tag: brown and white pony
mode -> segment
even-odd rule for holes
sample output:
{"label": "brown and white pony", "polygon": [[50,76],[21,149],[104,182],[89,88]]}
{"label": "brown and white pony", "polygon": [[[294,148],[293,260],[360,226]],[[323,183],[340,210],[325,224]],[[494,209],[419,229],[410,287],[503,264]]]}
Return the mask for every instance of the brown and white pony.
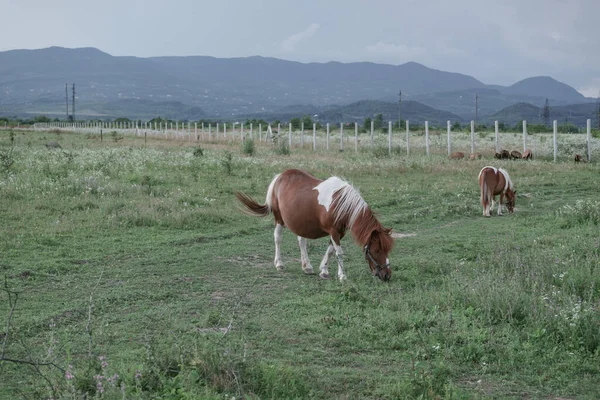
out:
{"label": "brown and white pony", "polygon": [[329,278],[328,265],[329,258],[335,251],[338,267],[338,277],[341,281],[346,280],[342,259],[343,253],[340,242],[348,230],[356,242],[362,247],[372,274],[383,280],[389,280],[392,273],[388,256],[395,242],[391,236],[391,230],[382,226],[356,188],[338,177],[331,177],[326,180],[321,180],[302,170],[290,169],[276,176],[268,187],[265,204],[260,204],[247,195],[237,192],[236,196],[245,208],[245,212],[251,215],[265,217],[272,213],[275,219],[275,266],[280,272],[283,268],[280,249],[283,227],[287,227],[297,235],[301,254],[302,269],[308,274],[313,274],[313,269],[307,253],[307,239],[317,239],[327,236],[331,239],[328,248],[320,264],[320,278]]}
{"label": "brown and white pony", "polygon": [[504,169],[487,166],[482,168],[479,174],[479,183],[481,194],[480,198],[483,209],[483,216],[490,217],[490,211],[493,206],[493,202],[496,195],[500,195],[500,199],[498,205],[498,215],[502,215],[501,209],[504,200],[506,197],[506,205],[509,213],[514,212],[514,208],[516,196],[516,191],[508,173]]}

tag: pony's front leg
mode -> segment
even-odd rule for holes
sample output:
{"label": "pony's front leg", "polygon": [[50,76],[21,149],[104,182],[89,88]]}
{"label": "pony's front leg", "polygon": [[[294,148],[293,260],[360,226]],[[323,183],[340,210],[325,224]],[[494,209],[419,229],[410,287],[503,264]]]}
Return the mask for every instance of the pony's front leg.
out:
{"label": "pony's front leg", "polygon": [[504,193],[501,193],[499,197],[498,209],[497,214],[498,216],[502,216],[502,210],[501,212],[503,202],[505,196]]}
{"label": "pony's front leg", "polygon": [[334,253],[334,248],[331,241],[330,242],[323,258],[320,265],[320,272],[319,276],[324,279],[329,279],[328,264],[329,257]]}
{"label": "pony's front leg", "polygon": [[282,225],[277,223],[274,231],[275,249],[275,257],[274,262],[275,266],[278,271],[283,271],[283,263],[281,259],[281,253],[280,248],[282,240],[282,235],[283,227]]}
{"label": "pony's front leg", "polygon": [[332,237],[332,242],[334,249],[335,250],[338,263],[338,277],[340,281],[345,281],[347,278],[344,272],[343,267],[343,251],[340,244],[336,243],[336,242]]}
{"label": "pony's front leg", "polygon": [[301,259],[302,267],[303,271],[307,274],[313,274],[313,268],[311,264],[308,256],[307,247],[307,239],[302,237],[298,236],[298,241],[300,249],[301,255]]}

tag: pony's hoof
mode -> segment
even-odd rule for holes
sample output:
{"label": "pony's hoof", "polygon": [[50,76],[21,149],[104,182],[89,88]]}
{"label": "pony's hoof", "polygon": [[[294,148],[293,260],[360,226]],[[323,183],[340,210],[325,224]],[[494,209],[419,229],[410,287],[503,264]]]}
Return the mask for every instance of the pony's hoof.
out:
{"label": "pony's hoof", "polygon": [[342,282],[348,281],[347,280],[347,279],[346,275],[340,275],[339,277],[339,281]]}
{"label": "pony's hoof", "polygon": [[320,273],[319,276],[320,278],[325,279],[330,279],[330,275],[327,273]]}
{"label": "pony's hoof", "polygon": [[310,275],[314,274],[314,271],[312,267],[310,268],[303,268],[303,270],[305,274]]}
{"label": "pony's hoof", "polygon": [[284,267],[281,263],[281,265],[276,265],[276,267],[277,271],[282,272],[284,271]]}

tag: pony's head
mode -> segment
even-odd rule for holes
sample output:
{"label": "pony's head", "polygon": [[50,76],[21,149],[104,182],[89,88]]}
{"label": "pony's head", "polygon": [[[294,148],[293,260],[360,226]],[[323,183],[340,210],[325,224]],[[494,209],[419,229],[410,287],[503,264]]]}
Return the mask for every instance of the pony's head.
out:
{"label": "pony's head", "polygon": [[368,243],[364,246],[365,257],[373,275],[385,281],[390,280],[392,273],[388,256],[393,246],[393,239],[391,236],[391,229],[381,228],[372,231]]}
{"label": "pony's head", "polygon": [[515,202],[516,198],[516,190],[507,189],[506,194],[506,205],[509,212],[509,213],[513,213],[514,211]]}

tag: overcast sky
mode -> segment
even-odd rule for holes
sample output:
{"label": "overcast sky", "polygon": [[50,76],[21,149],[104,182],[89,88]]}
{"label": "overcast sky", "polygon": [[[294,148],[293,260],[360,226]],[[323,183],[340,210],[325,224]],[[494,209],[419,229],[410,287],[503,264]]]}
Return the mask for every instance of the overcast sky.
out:
{"label": "overcast sky", "polygon": [[95,47],[112,55],[155,56],[208,55],[218,57],[239,57],[259,55],[304,62],[357,61],[397,64],[414,61],[432,68],[471,75],[487,84],[509,85],[531,76],[547,75],[573,86],[588,97],[597,97],[600,89],[600,0],[315,0],[0,0],[3,18],[0,27],[0,50],[45,48],[51,46],[76,47]]}

